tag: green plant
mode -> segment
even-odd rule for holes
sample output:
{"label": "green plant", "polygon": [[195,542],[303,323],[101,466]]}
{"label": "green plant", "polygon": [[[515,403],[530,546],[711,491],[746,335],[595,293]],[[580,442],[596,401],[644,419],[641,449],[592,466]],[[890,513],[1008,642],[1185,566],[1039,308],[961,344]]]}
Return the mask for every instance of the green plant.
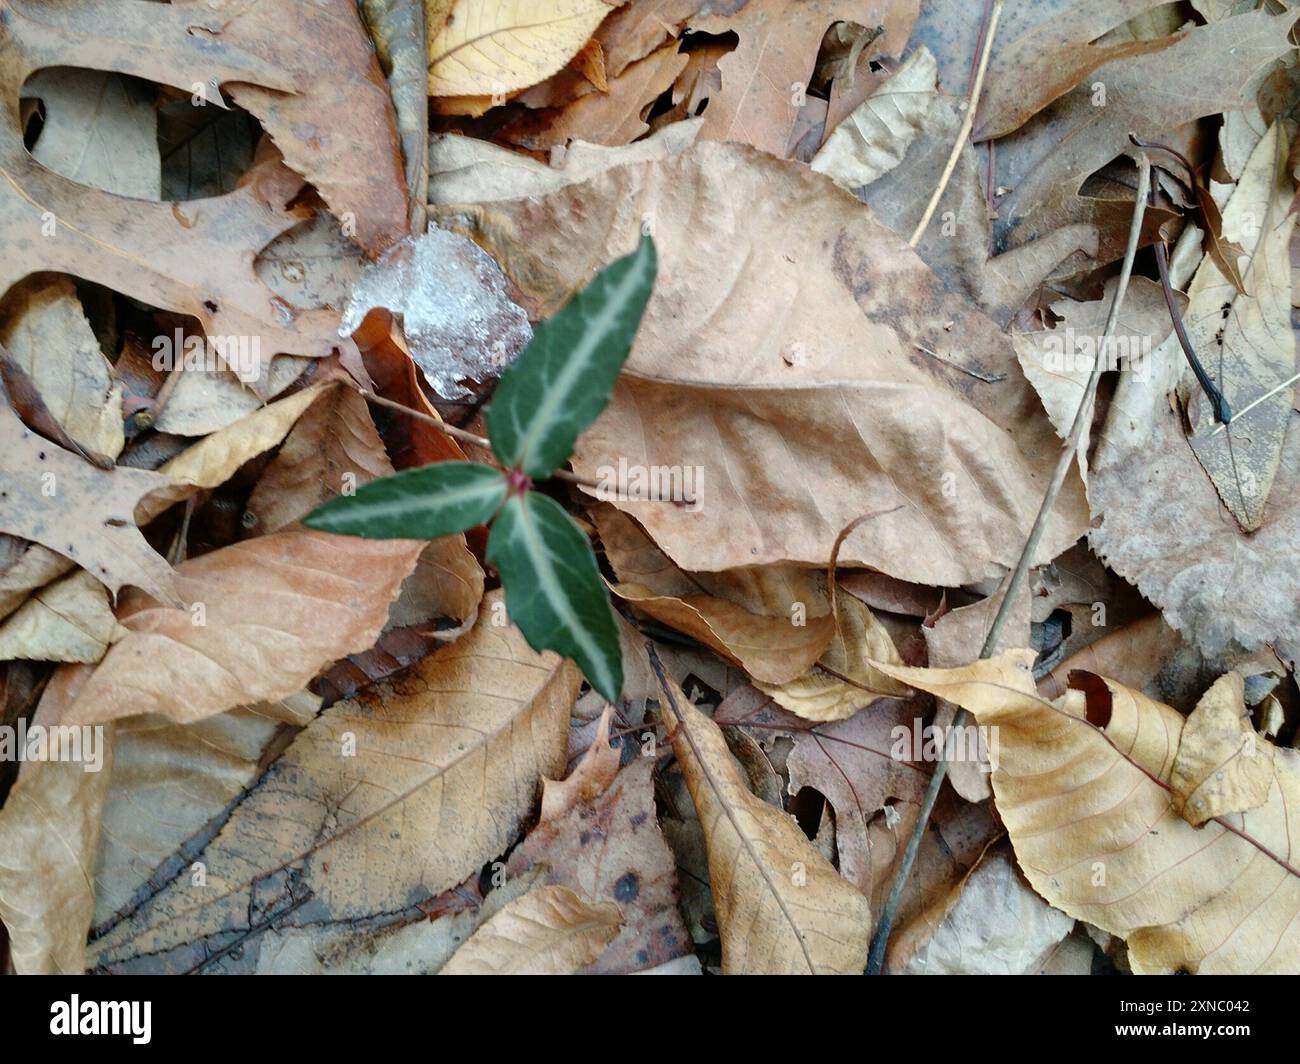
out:
{"label": "green plant", "polygon": [[532,488],[534,481],[550,477],[570,457],[579,435],[601,413],[626,359],[655,280],[658,259],[652,239],[644,237],[636,251],[612,263],[550,320],[540,325],[528,347],[502,377],[485,416],[490,442],[501,469],[476,462],[444,461],[376,480],[320,506],[303,521],[313,529],[368,538],[431,539],[490,524],[487,559],[496,566],[504,586],[508,614],[535,650],[553,650],[576,661],[591,684],[605,699],[617,700],[623,681],[617,624],[588,538],[558,503]]}

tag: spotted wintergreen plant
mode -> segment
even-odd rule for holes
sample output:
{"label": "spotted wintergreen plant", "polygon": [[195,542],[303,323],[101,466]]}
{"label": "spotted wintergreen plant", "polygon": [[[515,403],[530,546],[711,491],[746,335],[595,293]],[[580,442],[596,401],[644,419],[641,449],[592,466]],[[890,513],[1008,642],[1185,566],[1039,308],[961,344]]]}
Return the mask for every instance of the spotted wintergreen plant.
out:
{"label": "spotted wintergreen plant", "polygon": [[607,404],[638,327],[655,280],[657,264],[654,242],[645,236],[636,251],[610,264],[580,293],[538,329],[528,347],[502,377],[485,416],[490,442],[501,469],[474,462],[441,462],[386,477],[325,503],[304,520],[310,528],[368,538],[432,539],[489,523],[487,558],[497,568],[505,589],[508,614],[535,650],[553,650],[576,661],[594,688],[608,700],[616,700],[622,687],[622,666],[615,618],[587,537],[558,503],[532,488],[534,481],[550,477],[571,455],[578,437]]}

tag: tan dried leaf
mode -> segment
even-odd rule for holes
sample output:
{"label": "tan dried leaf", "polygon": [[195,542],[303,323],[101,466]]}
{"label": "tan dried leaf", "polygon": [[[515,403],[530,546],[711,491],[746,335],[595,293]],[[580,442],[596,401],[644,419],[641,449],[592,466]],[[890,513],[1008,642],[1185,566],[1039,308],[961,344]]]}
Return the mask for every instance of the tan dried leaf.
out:
{"label": "tan dried leaf", "polygon": [[812,161],[812,169],[825,173],[843,187],[852,190],[869,184],[899,164],[924,123],[936,93],[937,65],[929,50],[923,46],[914,51],[895,73],[835,127]]}
{"label": "tan dried leaf", "polygon": [[606,0],[457,0],[444,27],[430,35],[428,92],[431,96],[488,95],[502,94],[534,85],[563,68],[582,48],[614,5]]}
{"label": "tan dried leaf", "polygon": [[993,790],[1019,863],[1036,890],[1055,907],[1127,940],[1134,970],[1143,973],[1275,973],[1300,971],[1300,873],[1290,859],[1300,835],[1300,754],[1255,740],[1256,757],[1267,746],[1274,765],[1265,803],[1242,810],[1258,793],[1254,771],[1192,801],[1221,801],[1228,811],[1197,828],[1179,815],[1174,770],[1187,728],[1193,728],[1182,778],[1191,786],[1201,781],[1207,757],[1227,757],[1229,741],[1221,728],[1223,688],[1206,696],[1212,708],[1195,724],[1169,707],[1089,672],[1074,673],[1071,690],[1054,704],[1037,697],[1030,670],[1035,653],[1020,649],[955,670],[886,669],[900,679],[965,706],[983,727],[995,728]]}
{"label": "tan dried leaf", "polygon": [[94,663],[101,659],[114,637],[117,626],[105,587],[83,570],[41,588],[0,625],[0,660],[20,659],[46,661]]}
{"label": "tan dried leaf", "polygon": [[618,933],[622,922],[620,907],[611,903],[588,904],[566,886],[547,885],[537,887],[509,904],[478,929],[441,970],[441,975],[570,975],[594,962]]}
{"label": "tan dried leaf", "polygon": [[139,500],[168,482],[162,474],[129,468],[100,469],[28,430],[5,403],[0,403],[0,497],[5,503],[0,515],[0,531],[35,541],[82,566],[115,593],[126,584],[138,587],[166,602],[177,602],[173,571],[166,561],[151,548],[135,524],[133,513]]}
{"label": "tan dried leaf", "polygon": [[661,673],[663,719],[702,826],[708,851],[709,875],[722,941],[722,966],[725,974],[860,974],[865,964],[871,929],[871,913],[865,897],[844,879],[817,850],[790,816],[753,795],[718,726],[690,703],[676,684]]}
{"label": "tan dried leaf", "polygon": [[[298,735],[236,807],[216,837],[194,855],[206,866],[207,890],[194,891],[187,866],[161,885],[139,907],[96,928],[97,964],[113,971],[176,971],[208,963],[231,935],[254,940],[263,910],[278,917],[269,923],[279,929],[395,913],[452,887],[511,845],[534,810],[541,779],[563,770],[569,716],[581,681],[576,668],[553,655],[533,654],[516,629],[493,626],[487,607],[471,634],[423,659],[412,671],[326,709]],[[311,897],[309,910],[294,905],[306,891]]]}
{"label": "tan dried leaf", "polygon": [[67,722],[97,723],[150,712],[186,724],[240,705],[283,698],[303,688],[321,669],[341,657],[370,647],[377,639],[403,579],[409,574],[425,544],[408,540],[368,540],[294,529],[227,546],[182,564],[176,572],[176,587],[188,607],[164,607],[137,593],[124,598],[118,620],[129,632],[109,650],[78,696],[66,706]]}

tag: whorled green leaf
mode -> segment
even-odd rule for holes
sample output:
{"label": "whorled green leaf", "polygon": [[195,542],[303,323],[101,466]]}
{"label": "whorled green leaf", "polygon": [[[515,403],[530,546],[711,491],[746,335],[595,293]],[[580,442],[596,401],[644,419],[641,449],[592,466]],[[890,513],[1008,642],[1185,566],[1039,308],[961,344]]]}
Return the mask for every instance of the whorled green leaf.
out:
{"label": "whorled green leaf", "polygon": [[328,532],[377,539],[397,538],[430,539],[461,532],[489,521],[505,499],[508,485],[502,472],[474,462],[446,461],[408,470],[362,485],[354,495],[336,497],[313,511],[303,521],[308,527]]}
{"label": "whorled green leaf", "polygon": [[576,661],[595,690],[611,702],[617,701],[622,687],[622,666],[616,621],[587,538],[559,504],[543,494],[531,491],[511,497],[499,512],[490,533],[486,558],[495,565],[505,586],[508,615],[535,651],[553,650]]}
{"label": "whorled green leaf", "polygon": [[485,418],[496,457],[508,468],[517,467],[536,479],[550,475],[572,454],[578,435],[597,417],[608,402],[615,380],[625,361],[658,272],[654,241],[644,236],[637,250],[605,267],[585,289],[537,329],[529,346],[501,379]]}

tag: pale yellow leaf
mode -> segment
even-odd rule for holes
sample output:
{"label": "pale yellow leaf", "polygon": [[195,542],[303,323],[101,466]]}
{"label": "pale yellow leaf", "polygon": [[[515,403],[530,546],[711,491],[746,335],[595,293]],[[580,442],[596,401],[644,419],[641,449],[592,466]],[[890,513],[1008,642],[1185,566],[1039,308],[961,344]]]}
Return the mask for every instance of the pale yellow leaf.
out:
{"label": "pale yellow leaf", "polygon": [[497,95],[532,86],[563,68],[583,47],[612,7],[606,0],[457,0],[442,30],[431,35],[429,50],[429,92],[430,96]]}

